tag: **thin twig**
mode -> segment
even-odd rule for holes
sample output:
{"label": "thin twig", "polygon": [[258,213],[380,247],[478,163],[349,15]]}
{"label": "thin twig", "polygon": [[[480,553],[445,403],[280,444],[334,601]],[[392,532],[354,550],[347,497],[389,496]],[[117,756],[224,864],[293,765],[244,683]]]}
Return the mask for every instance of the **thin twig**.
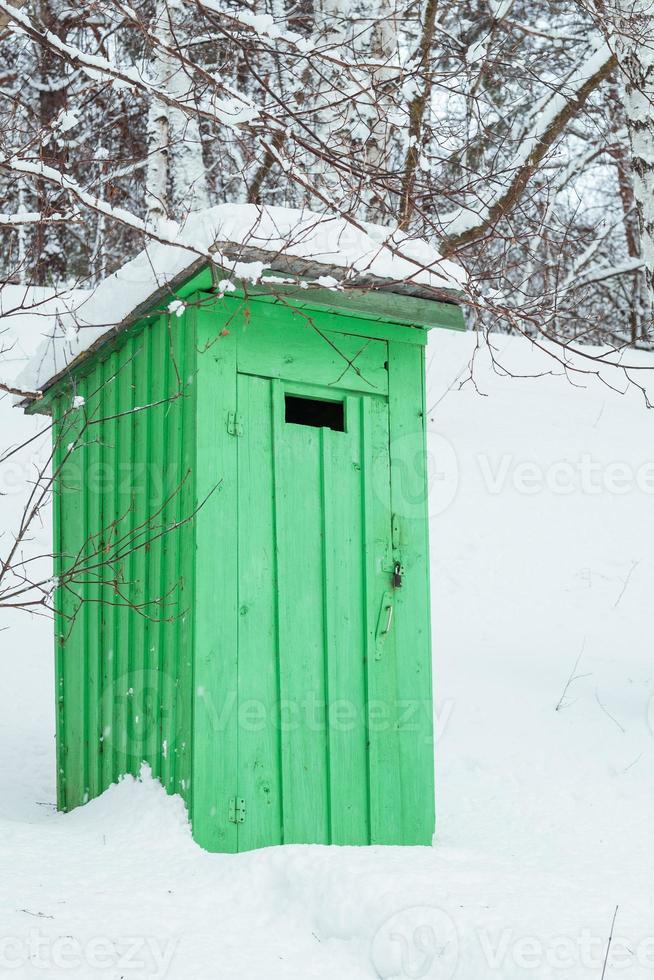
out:
{"label": "thin twig", "polygon": [[596,700],[598,704],[602,710],[610,720],[612,720],[622,733],[626,735],[626,730],[608,710],[599,698],[598,692],[596,689],[595,696]]}
{"label": "thin twig", "polygon": [[611,946],[613,938],[615,924],[616,922],[619,906],[616,906],[614,914],[609,937],[601,976],[601,980],[605,980]]}
{"label": "thin twig", "polygon": [[558,712],[564,706],[563,703],[569,688],[573,682],[584,677],[590,676],[590,674],[578,675],[576,673],[579,664],[585,648],[586,638],[584,635],[581,649],[574,666],[565,686],[560,699],[555,709]]}
{"label": "thin twig", "polygon": [[623,585],[622,589],[614,604],[614,608],[617,608],[627,589],[634,571],[638,566],[641,562],[641,560],[638,560],[634,562],[633,561],[632,566],[625,579]]}

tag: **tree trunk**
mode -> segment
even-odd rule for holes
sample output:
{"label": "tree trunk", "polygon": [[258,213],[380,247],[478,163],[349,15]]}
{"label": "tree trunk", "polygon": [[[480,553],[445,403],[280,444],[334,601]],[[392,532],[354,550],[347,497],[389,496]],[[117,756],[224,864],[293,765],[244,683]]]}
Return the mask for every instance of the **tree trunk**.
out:
{"label": "tree trunk", "polygon": [[[209,203],[200,129],[197,114],[187,113],[176,106],[168,106],[153,98],[148,115],[148,164],[146,178],[146,205],[148,220],[155,223],[167,216],[181,220],[191,211],[206,208]],[[193,104],[193,85],[180,60],[159,50],[154,58],[154,73],[157,84],[181,104]],[[152,32],[166,47],[175,48],[175,24],[180,15],[177,3],[161,1],[156,9]]]}
{"label": "tree trunk", "polygon": [[[39,80],[39,117],[41,136],[39,147],[39,155],[41,162],[62,172],[67,171],[68,155],[64,143],[51,133],[52,127],[60,113],[66,108],[68,89],[68,71],[66,66],[51,47],[41,46],[40,51]],[[33,273],[34,281],[39,284],[58,283],[66,276],[67,258],[64,239],[65,225],[56,223],[49,226],[42,222],[36,228],[34,243],[34,260]],[[37,186],[37,210],[44,215],[66,209],[67,195],[60,191],[55,192],[41,179]],[[40,7],[40,16],[43,26],[64,41],[66,34],[65,20],[56,0],[42,0]]]}
{"label": "tree trunk", "polygon": [[619,13],[616,29],[616,50],[623,78],[625,95],[624,104],[630,138],[633,190],[639,222],[641,257],[645,265],[647,314],[645,326],[649,335],[654,307],[654,0],[618,0],[617,8]]}

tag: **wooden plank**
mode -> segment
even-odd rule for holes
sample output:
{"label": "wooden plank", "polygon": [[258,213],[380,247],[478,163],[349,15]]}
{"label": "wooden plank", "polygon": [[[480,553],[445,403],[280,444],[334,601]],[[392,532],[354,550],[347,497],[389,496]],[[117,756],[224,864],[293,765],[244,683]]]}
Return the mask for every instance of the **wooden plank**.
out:
{"label": "wooden plank", "polygon": [[103,514],[102,510],[101,455],[103,400],[103,367],[99,362],[94,372],[86,378],[80,387],[80,392],[87,399],[85,408],[89,425],[86,441],[86,466],[84,482],[85,502],[85,528],[89,569],[86,579],[84,611],[86,671],[85,681],[87,705],[87,787],[89,798],[95,798],[101,791],[102,745],[101,700],[102,682],[102,651],[101,644],[102,622],[102,578],[105,570],[101,567],[102,556],[96,552],[101,545]]}
{"label": "wooden plank", "polygon": [[274,430],[276,547],[279,579],[278,602],[282,756],[282,778],[284,806],[284,843],[329,843],[329,796],[327,728],[325,718],[325,628],[321,597],[323,593],[320,435],[318,429],[285,423],[283,385],[273,381],[273,422]]}
{"label": "wooden plank", "polygon": [[151,327],[132,341],[133,361],[131,400],[130,404],[132,433],[132,501],[131,524],[133,532],[132,549],[129,558],[130,577],[129,600],[133,607],[125,612],[130,621],[130,677],[129,688],[132,692],[128,703],[131,710],[128,716],[130,742],[131,772],[138,773],[145,758],[149,718],[149,687],[145,670],[145,653],[147,638],[147,552],[142,545],[149,537],[149,498],[148,475],[149,449],[149,411],[139,409],[148,404],[150,393],[149,361],[152,331]]}
{"label": "wooden plank", "polygon": [[161,718],[161,741],[163,758],[161,766],[162,782],[168,792],[175,792],[177,787],[177,756],[180,748],[177,723],[177,688],[179,672],[178,623],[180,611],[180,561],[178,532],[169,530],[179,521],[181,512],[180,461],[182,453],[183,429],[180,390],[179,351],[173,331],[174,327],[171,317],[165,315],[159,319],[165,336],[166,403],[164,407],[165,431],[165,475],[162,511],[160,521],[163,531],[161,577],[159,591],[165,623],[161,638],[161,664],[163,691]]}
{"label": "wooden plank", "polygon": [[180,526],[175,535],[175,545],[178,551],[179,607],[177,622],[177,646],[176,767],[176,789],[190,807],[192,791],[192,736],[194,607],[195,595],[194,526],[190,521],[194,520],[196,455],[195,450],[196,415],[196,309],[190,309],[181,317],[167,315],[174,321],[175,346],[179,353],[178,367],[182,385],[182,396],[178,402],[181,415],[181,440],[178,478],[180,487],[178,515]]}
{"label": "wooden plank", "polygon": [[[101,790],[107,789],[117,775],[114,768],[114,740],[117,734],[114,728],[114,705],[116,693],[115,654],[118,610],[115,604],[117,598],[111,584],[113,569],[109,566],[103,569],[103,594],[101,642],[101,687],[100,722],[102,734]],[[113,527],[117,512],[116,500],[119,464],[117,443],[118,423],[116,417],[118,410],[117,382],[115,377],[117,360],[114,354],[104,362],[103,409],[104,417],[102,429],[101,456],[102,499],[104,540],[105,547],[110,555],[114,536]]]}
{"label": "wooden plank", "polygon": [[282,843],[282,801],[280,767],[278,645],[275,597],[278,589],[275,546],[271,384],[268,380],[246,376],[238,376],[238,412],[242,419],[243,433],[238,440],[238,573],[239,577],[238,702],[238,796],[247,799],[247,819],[238,829],[238,848],[242,850]]}
{"label": "wooden plank", "polygon": [[434,779],[429,576],[428,511],[428,489],[425,461],[424,355],[419,350],[398,345],[391,347],[389,362],[390,373],[391,473],[392,510],[397,523],[399,551],[405,568],[403,587],[396,592],[395,642],[398,660],[397,680],[399,765],[402,781],[402,844],[431,844],[434,828]]}
{"label": "wooden plank", "polygon": [[[171,632],[174,628],[170,621],[172,610],[168,591],[170,587],[171,543],[167,534],[162,533],[155,546],[153,559],[153,575],[156,582],[156,594],[159,621],[156,632],[155,662],[158,675],[156,689],[158,715],[157,738],[158,773],[163,786],[170,791],[172,785],[171,762],[175,744],[175,733],[172,723],[174,716],[175,680],[170,671]],[[156,521],[163,533],[171,520],[170,494],[174,492],[175,476],[175,446],[170,434],[171,420],[171,406],[168,400],[174,384],[171,380],[174,374],[170,353],[170,345],[166,318],[161,316],[158,323],[156,350],[161,359],[159,363],[161,397],[165,401],[156,409],[157,415],[153,429],[156,433],[156,445],[160,447],[160,464],[157,470],[158,487],[156,504],[152,512],[157,514]]]}
{"label": "wooden plank", "polygon": [[365,542],[368,598],[367,621],[368,721],[370,749],[369,762],[371,843],[398,844],[404,843],[400,818],[402,811],[402,787],[396,726],[398,709],[397,702],[398,641],[397,637],[395,599],[391,586],[391,529],[389,443],[389,406],[368,398],[362,408],[362,431],[365,480]]}
{"label": "wooden plank", "polygon": [[[286,307],[338,313],[348,320],[381,320],[394,328],[394,335],[383,339],[392,339],[396,341],[421,343],[415,335],[434,327],[458,330],[465,330],[463,310],[454,297],[452,302],[426,298],[384,289],[361,289],[351,288],[337,290],[311,285],[306,289],[293,284],[269,282],[247,285],[247,296],[262,302],[278,303]],[[367,329],[369,336],[377,328],[368,322]],[[246,295],[237,285],[237,291],[230,297]],[[410,326],[412,332],[398,330],[398,326]],[[219,270],[216,278],[222,278]]]}
{"label": "wooden plank", "polygon": [[[131,580],[131,559],[125,556],[116,563],[116,572],[122,597],[117,597],[115,649],[114,736],[114,752],[115,778],[132,770],[131,743],[129,736],[131,688],[130,666],[131,620],[124,598]],[[132,476],[133,438],[132,415],[128,413],[133,401],[132,373],[133,369],[132,344],[128,343],[118,352],[116,378],[120,416],[117,425],[116,433],[118,468],[115,498],[116,539],[120,541],[130,534],[133,520],[132,499]]]}
{"label": "wooden plank", "polygon": [[233,315],[233,329],[238,332],[238,372],[335,387],[339,390],[361,391],[374,394],[384,394],[388,391],[387,348],[383,341],[334,332],[331,328],[338,322],[338,317],[323,313],[310,317],[298,313],[290,316],[287,310],[267,304],[241,304],[228,298],[226,307]]}
{"label": "wooden plank", "polygon": [[210,851],[237,851],[237,826],[229,821],[229,800],[237,794],[237,651],[238,633],[237,504],[238,496],[237,439],[227,433],[228,414],[237,409],[235,340],[232,335],[216,338],[216,318],[202,310],[197,310],[198,350],[196,375],[198,424],[196,436],[197,471],[196,502],[203,505],[196,518],[196,613],[193,736],[194,741],[192,818],[195,839]]}
{"label": "wooden plank", "polygon": [[[57,784],[57,806],[59,810],[66,810],[66,769],[64,671],[64,650],[63,645],[66,628],[64,590],[60,585],[56,590],[54,598],[54,619],[55,709]],[[62,412],[61,397],[57,397],[53,403],[52,449],[53,457],[53,568],[56,579],[61,581],[64,566],[63,553],[62,500],[62,467],[66,454],[66,447],[62,438]]]}
{"label": "wooden plank", "polygon": [[330,822],[330,842],[336,844],[366,844],[369,840],[368,759],[366,711],[367,702],[365,660],[365,622],[366,598],[364,588],[362,499],[363,483],[360,424],[361,398],[350,396],[345,400],[346,433],[321,429],[322,457],[324,586],[322,599],[324,606],[326,642],[326,697],[328,704],[327,718],[329,738]]}
{"label": "wooden plank", "polygon": [[146,756],[152,767],[153,775],[165,783],[164,758],[168,753],[168,743],[162,733],[162,721],[167,708],[166,698],[170,689],[163,675],[162,653],[165,633],[169,627],[165,620],[168,614],[163,601],[165,595],[163,545],[162,531],[164,518],[162,510],[166,497],[168,448],[166,438],[167,405],[163,401],[167,395],[169,353],[164,319],[163,315],[152,328],[150,355],[150,403],[152,407],[148,409],[148,439],[150,447],[148,466],[149,515],[153,526],[147,553],[148,565],[148,589],[151,605],[146,644],[148,684],[152,707],[152,714],[146,738]]}
{"label": "wooden plank", "polygon": [[[65,788],[65,809],[72,809],[85,801],[86,783],[86,719],[84,629],[83,615],[80,614],[84,586],[76,577],[75,581],[68,581],[62,591],[61,672],[63,679],[64,713],[62,748]],[[66,398],[62,397],[60,437],[65,458],[58,483],[60,504],[61,548],[61,566],[69,574],[84,546],[84,499],[82,479],[84,465],[85,411],[72,409],[72,391],[66,391]]]}

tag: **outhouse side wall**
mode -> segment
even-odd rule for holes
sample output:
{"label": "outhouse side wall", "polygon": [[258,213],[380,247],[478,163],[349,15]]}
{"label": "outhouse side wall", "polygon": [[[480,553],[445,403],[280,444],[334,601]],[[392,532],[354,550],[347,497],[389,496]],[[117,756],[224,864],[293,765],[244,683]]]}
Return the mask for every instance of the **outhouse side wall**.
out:
{"label": "outhouse side wall", "polygon": [[53,400],[55,560],[59,584],[56,593],[56,659],[58,806],[66,811],[98,795],[122,774],[137,773],[145,760],[168,791],[180,793],[190,806],[191,709],[193,630],[195,471],[195,359],[194,311],[182,315],[156,314],[118,336],[114,348],[101,350],[57,386]]}

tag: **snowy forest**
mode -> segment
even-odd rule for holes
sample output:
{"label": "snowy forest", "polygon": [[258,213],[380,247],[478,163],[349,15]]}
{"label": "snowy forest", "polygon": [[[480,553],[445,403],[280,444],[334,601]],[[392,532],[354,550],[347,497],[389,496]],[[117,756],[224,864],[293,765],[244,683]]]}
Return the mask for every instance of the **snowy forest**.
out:
{"label": "snowy forest", "polygon": [[1,123],[0,128],[0,224],[4,227],[0,275],[3,282],[91,287],[138,250],[145,240],[172,241],[189,212],[219,203],[242,202],[298,207],[339,215],[356,225],[370,220],[426,239],[469,271],[466,307],[469,326],[515,331],[565,347],[598,341],[619,348],[650,345],[654,248],[654,10],[649,0],[415,0],[267,0],[265,5],[227,0],[159,0],[131,5],[115,0],[70,5],[63,0],[0,0]]}

